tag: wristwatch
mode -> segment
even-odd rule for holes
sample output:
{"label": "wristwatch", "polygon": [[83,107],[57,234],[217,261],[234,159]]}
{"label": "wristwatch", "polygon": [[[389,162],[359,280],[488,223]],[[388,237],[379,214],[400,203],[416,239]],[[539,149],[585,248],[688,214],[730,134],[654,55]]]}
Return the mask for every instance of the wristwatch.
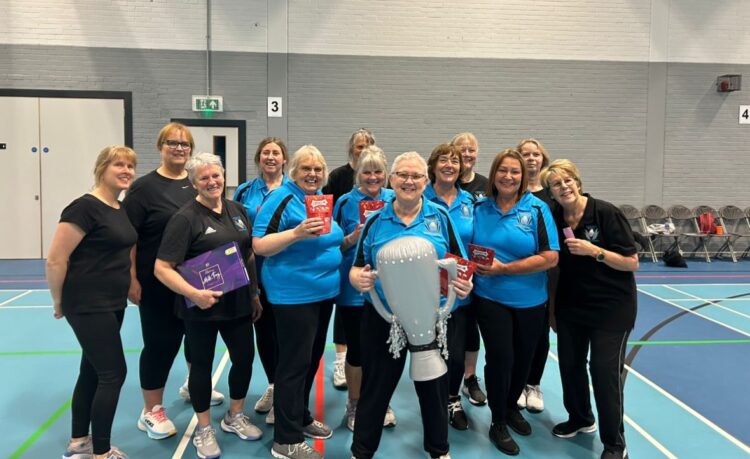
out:
{"label": "wristwatch", "polygon": [[604,262],[606,257],[605,254],[606,253],[602,250],[598,250],[600,251],[596,254],[595,258],[597,262]]}

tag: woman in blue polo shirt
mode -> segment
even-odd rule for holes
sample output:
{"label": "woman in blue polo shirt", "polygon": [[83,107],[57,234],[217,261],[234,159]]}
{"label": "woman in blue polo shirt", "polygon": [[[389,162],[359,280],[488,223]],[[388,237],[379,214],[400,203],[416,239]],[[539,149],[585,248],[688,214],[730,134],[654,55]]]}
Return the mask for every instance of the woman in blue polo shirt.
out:
{"label": "woman in blue polo shirt", "polygon": [[[334,217],[346,235],[341,247],[343,258],[340,271],[341,277],[341,291],[336,300],[336,312],[342,320],[347,348],[345,369],[348,392],[348,398],[346,410],[346,426],[353,432],[357,405],[359,400],[362,377],[360,337],[360,327],[364,296],[353,287],[349,281],[348,273],[353,263],[356,244],[363,226],[361,220],[377,210],[360,210],[360,202],[378,203],[382,205],[394,198],[393,190],[385,188],[386,182],[387,160],[383,150],[373,145],[365,149],[360,156],[356,167],[355,186],[350,192],[343,195],[337,200],[334,209]],[[386,426],[395,426],[395,415],[392,411]]]}
{"label": "woman in blue polo shirt", "polygon": [[[288,160],[287,148],[282,139],[275,137],[267,137],[260,142],[256,150],[254,161],[259,172],[259,176],[240,185],[237,189],[233,199],[241,203],[245,208],[252,226],[262,203],[270,192],[289,181],[288,177],[284,174],[284,168]],[[260,319],[254,323],[258,352],[262,364],[269,384],[266,390],[254,406],[255,411],[262,413],[269,413],[266,419],[267,424],[273,424],[274,420],[273,406],[274,379],[277,362],[277,351],[278,343],[273,310],[270,306],[265,291],[276,286],[268,286],[260,284],[260,300],[264,307],[263,313]],[[263,257],[256,256],[256,272],[261,273]]]}
{"label": "woman in blue polo shirt", "polygon": [[[447,210],[459,234],[463,246],[466,251],[473,233],[475,198],[471,193],[458,187],[457,183],[463,172],[463,162],[460,150],[456,147],[448,144],[441,144],[434,148],[428,160],[428,173],[430,181],[425,191],[424,197]],[[468,419],[461,403],[459,392],[463,378],[467,336],[470,326],[475,330],[477,326],[474,314],[470,309],[471,296],[456,302],[456,308],[448,322],[449,368],[449,389],[448,408],[450,425],[458,430],[468,430]]]}
{"label": "woman in blue polo shirt", "polygon": [[310,458],[321,457],[304,440],[305,436],[318,439],[331,438],[332,429],[323,423],[313,419],[308,409],[309,394],[323,351],[334,300],[340,289],[339,269],[342,259],[340,247],[344,236],[339,224],[332,220],[329,234],[320,234],[325,223],[321,217],[307,218],[305,196],[319,194],[327,175],[326,161],[320,151],[312,145],[305,145],[295,152],[290,163],[289,173],[291,181],[284,184],[268,196],[256,217],[253,233],[253,248],[260,255],[265,256],[261,277],[264,285],[283,286],[285,288],[273,288],[267,292],[268,300],[275,312],[277,333],[280,338],[274,397],[275,427],[272,455],[281,458],[296,458],[301,450]]}
{"label": "woman in blue polo shirt", "polygon": [[[397,157],[392,166],[390,181],[396,198],[367,220],[361,232],[349,278],[353,286],[360,291],[378,295],[386,306],[387,301],[372,271],[378,251],[390,241],[406,236],[416,236],[426,239],[435,246],[438,258],[443,258],[447,252],[464,257],[464,253],[458,233],[447,211],[423,197],[427,182],[427,164],[417,152],[408,152]],[[382,435],[382,423],[388,404],[402,374],[406,358],[406,351],[397,360],[390,355],[388,343],[390,326],[375,310],[372,304],[366,300],[362,314],[361,333],[363,379],[360,401],[357,408],[352,449],[352,455],[358,459],[371,459],[376,452]],[[429,381],[415,381],[414,385],[419,398],[424,434],[424,447],[432,458],[449,458],[448,423],[445,402],[448,396],[448,374]],[[454,280],[453,285],[459,298],[466,298],[473,287],[470,281]]]}
{"label": "woman in blue polo shirt", "polygon": [[546,271],[557,264],[559,246],[556,228],[548,206],[527,190],[528,177],[524,160],[516,149],[506,149],[496,156],[490,169],[488,199],[476,204],[473,243],[494,250],[494,257],[490,266],[478,265],[475,280],[476,314],[486,350],[485,374],[488,400],[492,415],[489,437],[498,449],[509,455],[519,454],[520,449],[507,430],[508,426],[520,435],[529,435],[532,429],[517,409],[517,400],[525,386],[535,349],[545,316],[545,308],[548,300]]}

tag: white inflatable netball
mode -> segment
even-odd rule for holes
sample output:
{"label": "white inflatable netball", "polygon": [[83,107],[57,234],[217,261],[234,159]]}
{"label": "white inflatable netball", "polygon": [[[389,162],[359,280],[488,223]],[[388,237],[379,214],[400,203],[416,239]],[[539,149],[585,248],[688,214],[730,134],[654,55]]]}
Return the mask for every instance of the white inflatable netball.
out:
{"label": "white inflatable netball", "polygon": [[390,350],[396,359],[407,343],[411,352],[410,377],[416,381],[428,381],[439,377],[447,372],[447,367],[439,351],[441,347],[446,360],[448,356],[446,337],[447,327],[446,322],[456,298],[455,290],[449,285],[447,300],[443,307],[440,307],[440,268],[447,269],[450,281],[456,278],[456,259],[438,260],[434,246],[428,240],[414,236],[407,236],[388,242],[376,254],[376,274],[380,281],[386,299],[392,311],[387,310],[374,290],[370,295],[374,307],[385,320],[391,323]]}

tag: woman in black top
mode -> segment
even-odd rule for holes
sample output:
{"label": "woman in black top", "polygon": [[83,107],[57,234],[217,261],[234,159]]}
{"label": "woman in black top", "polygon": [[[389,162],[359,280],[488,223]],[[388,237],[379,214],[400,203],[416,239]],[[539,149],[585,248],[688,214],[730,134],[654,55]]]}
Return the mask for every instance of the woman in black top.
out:
{"label": "woman in black top", "polygon": [[119,194],[129,187],[135,175],[136,155],[132,149],[122,146],[108,146],[99,153],[95,167],[95,185],[94,190],[75,200],[64,209],[51,243],[46,266],[47,278],[54,305],[54,318],[65,317],[76,335],[83,352],[78,379],[74,390],[72,402],[72,436],[64,457],[79,455],[99,459],[127,459],[126,455],[110,444],[111,430],[121,388],[126,376],[126,365],[120,333],[129,287],[130,253],[137,236],[118,200]]}
{"label": "woman in black top", "polygon": [[[555,160],[545,172],[542,179],[560,205],[553,213],[562,243],[559,258],[560,275],[555,308],[559,358],[564,404],[569,416],[568,420],[556,425],[552,431],[555,436],[568,439],[580,432],[589,433],[597,429],[591,406],[587,370],[587,358],[590,350],[589,366],[600,425],[600,438],[604,445],[601,459],[626,458],[627,452],[625,446],[623,416],[624,356],[628,337],[636,318],[636,286],[633,272],[639,268],[637,252],[629,225],[621,211],[611,204],[582,193],[582,184],[578,168],[570,160]],[[563,236],[568,229],[573,230],[574,238]]]}
{"label": "woman in black top", "polygon": [[[237,434],[242,440],[258,440],[263,434],[244,413],[244,404],[251,377],[254,354],[252,322],[260,316],[262,309],[259,301],[254,259],[251,244],[251,226],[243,206],[236,202],[224,199],[224,171],[219,157],[209,153],[198,153],[189,160],[186,166],[188,177],[198,193],[196,198],[181,208],[170,220],[165,230],[155,264],[155,275],[165,285],[177,294],[174,305],[176,315],[184,320],[186,337],[191,349],[192,363],[188,386],[193,407],[199,421],[193,441],[199,457],[210,459],[219,457],[221,453],[210,420],[211,377],[217,337],[220,333],[227,347],[232,364],[229,374],[230,406],[220,425],[223,431]],[[175,269],[178,264],[231,242],[237,242],[250,279],[250,285],[226,293],[196,288],[186,281]],[[186,307],[185,297],[198,306]]]}

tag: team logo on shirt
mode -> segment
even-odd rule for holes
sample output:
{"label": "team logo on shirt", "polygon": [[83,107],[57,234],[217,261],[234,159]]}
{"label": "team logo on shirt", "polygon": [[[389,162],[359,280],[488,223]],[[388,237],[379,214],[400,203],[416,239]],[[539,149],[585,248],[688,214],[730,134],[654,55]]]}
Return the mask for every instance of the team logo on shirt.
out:
{"label": "team logo on shirt", "polygon": [[205,234],[211,234],[216,233],[216,230],[210,226],[206,229]]}
{"label": "team logo on shirt", "polygon": [[425,217],[425,223],[426,227],[429,232],[438,233],[440,232],[440,223],[438,218],[434,216],[429,216],[431,217]]}
{"label": "team logo on shirt", "polygon": [[484,191],[476,191],[474,194],[474,195],[477,200],[483,199],[487,196],[486,195]]}
{"label": "team logo on shirt", "polygon": [[600,242],[600,231],[597,225],[585,225],[584,231],[586,238],[591,242],[596,243]]}
{"label": "team logo on shirt", "polygon": [[471,217],[471,209],[469,205],[465,203],[462,203],[461,206],[461,215],[464,217]]}
{"label": "team logo on shirt", "polygon": [[517,215],[518,225],[519,229],[528,230],[531,226],[533,222],[533,218],[531,212],[520,211]]}
{"label": "team logo on shirt", "polygon": [[233,220],[234,225],[238,231],[245,231],[248,229],[247,228],[239,215],[234,217],[232,217],[232,222]]}

